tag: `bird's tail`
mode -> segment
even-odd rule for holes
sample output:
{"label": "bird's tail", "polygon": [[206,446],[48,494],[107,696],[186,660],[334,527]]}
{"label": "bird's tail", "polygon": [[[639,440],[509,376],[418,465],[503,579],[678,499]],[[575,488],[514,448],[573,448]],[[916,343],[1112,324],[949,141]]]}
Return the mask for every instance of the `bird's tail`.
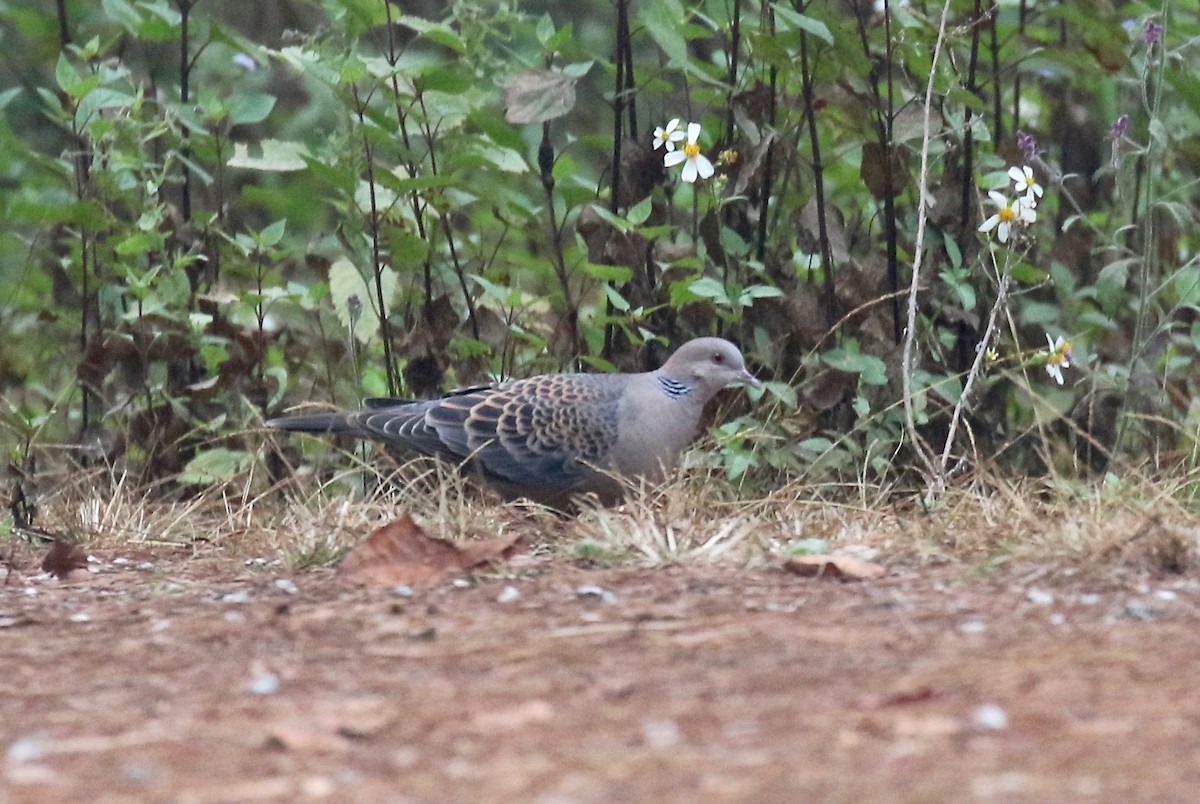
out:
{"label": "bird's tail", "polygon": [[266,426],[287,431],[368,437],[369,435],[351,416],[345,413],[327,413],[307,414],[270,419],[265,422]]}

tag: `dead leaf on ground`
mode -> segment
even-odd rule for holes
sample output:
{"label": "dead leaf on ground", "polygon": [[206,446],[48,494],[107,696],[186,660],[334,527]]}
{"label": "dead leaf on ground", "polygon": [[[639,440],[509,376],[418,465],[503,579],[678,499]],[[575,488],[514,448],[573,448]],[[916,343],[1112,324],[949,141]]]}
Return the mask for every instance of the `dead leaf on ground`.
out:
{"label": "dead leaf on ground", "polygon": [[78,546],[60,540],[56,540],[42,562],[41,567],[43,571],[65,580],[74,570],[87,569],[87,553]]}
{"label": "dead leaf on ground", "polygon": [[867,580],[879,578],[886,574],[886,569],[881,565],[844,555],[801,555],[789,557],[785,560],[783,566],[785,570],[806,577],[820,577],[824,576],[852,580]]}
{"label": "dead leaf on ground", "polygon": [[415,588],[430,588],[459,573],[493,560],[508,558],[513,553],[520,538],[519,534],[460,544],[430,536],[406,513],[404,516],[381,527],[346,555],[338,567],[338,577],[348,582],[374,586],[409,586]]}

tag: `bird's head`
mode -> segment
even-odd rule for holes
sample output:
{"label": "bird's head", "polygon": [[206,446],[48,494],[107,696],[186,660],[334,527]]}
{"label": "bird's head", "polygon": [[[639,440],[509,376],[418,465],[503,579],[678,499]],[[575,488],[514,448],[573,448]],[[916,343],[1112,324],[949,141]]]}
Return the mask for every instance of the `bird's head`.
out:
{"label": "bird's head", "polygon": [[740,384],[760,388],[763,384],[747,370],[743,356],[735,345],[724,339],[712,337],[704,337],[691,340],[679,348],[667,361],[659,371],[661,375],[700,389],[708,398],[724,387]]}

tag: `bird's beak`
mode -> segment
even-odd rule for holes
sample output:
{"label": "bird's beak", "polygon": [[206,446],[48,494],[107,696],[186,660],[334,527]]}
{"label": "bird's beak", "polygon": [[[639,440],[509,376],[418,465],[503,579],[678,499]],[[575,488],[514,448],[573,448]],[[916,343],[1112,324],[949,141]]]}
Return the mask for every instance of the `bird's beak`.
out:
{"label": "bird's beak", "polygon": [[762,382],[746,369],[744,369],[735,382],[758,389],[763,387]]}

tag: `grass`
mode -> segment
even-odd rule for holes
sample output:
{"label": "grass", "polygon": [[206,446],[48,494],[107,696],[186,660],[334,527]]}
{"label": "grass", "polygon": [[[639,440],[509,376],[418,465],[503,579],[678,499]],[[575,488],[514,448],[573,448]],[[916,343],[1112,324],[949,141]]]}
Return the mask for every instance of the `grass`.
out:
{"label": "grass", "polygon": [[948,490],[935,510],[921,510],[915,497],[887,489],[790,483],[759,499],[740,499],[725,480],[704,472],[688,471],[655,488],[632,488],[624,504],[613,507],[585,506],[571,517],[537,506],[503,505],[439,464],[424,459],[367,474],[355,468],[319,481],[312,473],[297,472],[284,483],[252,493],[258,481],[250,476],[241,487],[211,488],[186,499],[166,500],[114,473],[73,474],[39,499],[38,527],[97,549],[168,546],[240,561],[251,558],[279,559],[294,571],[329,566],[377,527],[408,511],[432,534],[456,540],[520,533],[532,554],[595,566],[653,567],[699,563],[744,567],[776,566],[781,557],[821,540],[832,550],[866,554],[886,565],[915,568],[946,564],[962,566],[964,577],[991,575],[1014,565],[1052,576],[1096,575],[1120,582],[1129,575],[1185,573],[1200,569],[1200,513],[1194,503],[1196,478],[1191,475],[1151,479],[1138,475],[1086,484],[981,477]]}

